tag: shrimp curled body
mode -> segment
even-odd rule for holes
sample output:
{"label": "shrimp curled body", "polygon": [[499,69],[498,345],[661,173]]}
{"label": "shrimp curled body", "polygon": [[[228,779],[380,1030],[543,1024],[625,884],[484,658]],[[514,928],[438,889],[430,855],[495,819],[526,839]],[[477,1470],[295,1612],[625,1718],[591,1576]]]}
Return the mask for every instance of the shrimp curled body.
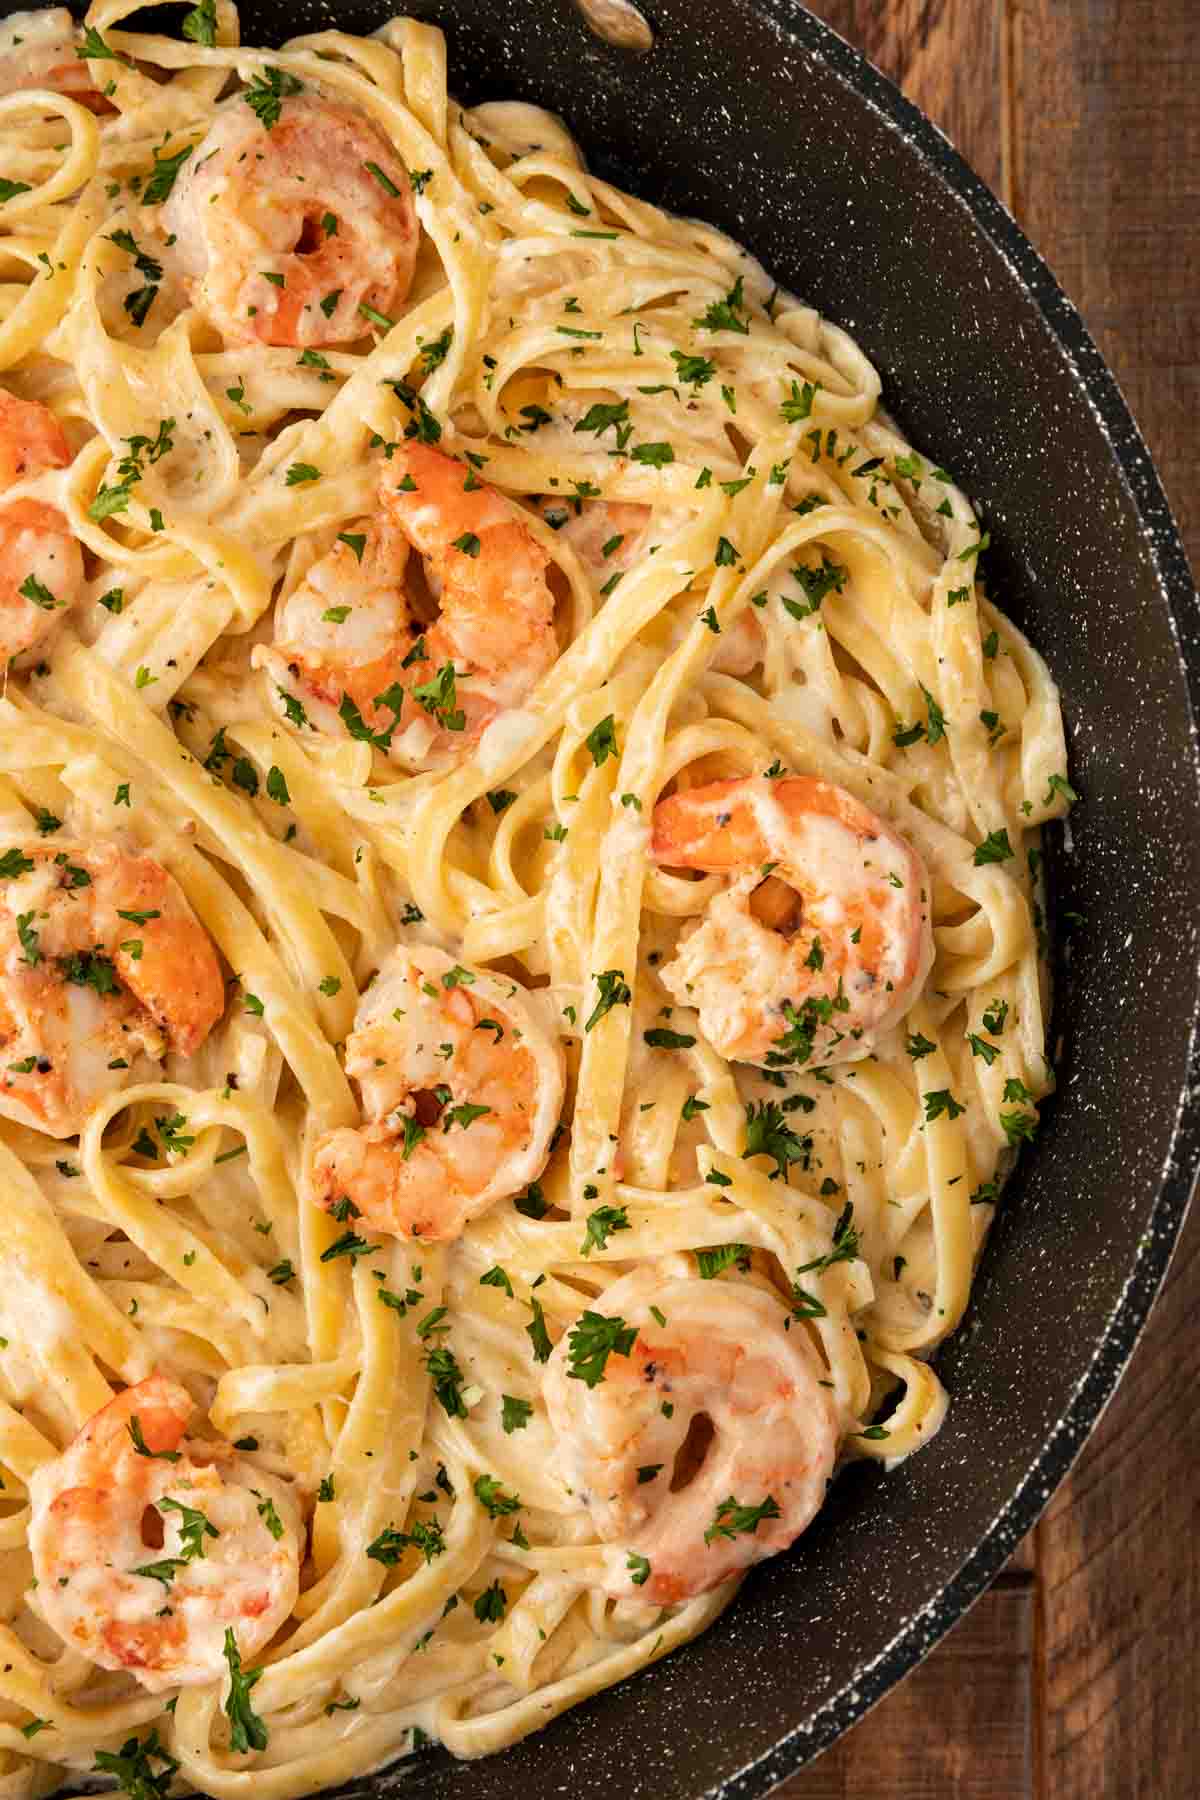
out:
{"label": "shrimp curled body", "polygon": [[407,171],[373,124],[352,108],[315,97],[285,99],[277,122],[267,130],[240,99],[220,110],[207,136],[186,163],[164,208],[164,224],[176,235],[195,303],[232,343],[304,347],[340,344],[362,337],[368,326],[362,307],[392,317],[411,285],[419,234]]}
{"label": "shrimp curled body", "polygon": [[[0,662],[6,662],[36,648],[42,649],[81,592],[84,576],[82,553],[60,510],[39,500],[26,497],[0,506]],[[40,403],[21,400],[0,388],[0,493],[16,483],[67,465],[71,459],[67,441],[55,416]]]}
{"label": "shrimp curled body", "polygon": [[800,1067],[857,1060],[869,1054],[876,1039],[904,1017],[925,983],[933,960],[929,875],[917,851],[843,788],[809,777],[731,779],[676,793],[655,807],[651,852],[660,866],[731,874],[732,881],[680,935],[676,956],[659,974],[674,999],[698,1007],[702,1031],[725,1058]]}
{"label": "shrimp curled body", "polygon": [[[546,1366],[543,1389],[563,1476],[585,1501],[600,1538],[622,1547],[609,1557],[603,1586],[616,1597],[634,1593],[662,1605],[675,1604],[709,1590],[757,1561],[785,1549],[804,1531],[822,1504],[839,1442],[835,1407],[820,1380],[823,1370],[802,1328],[786,1330],[788,1312],[775,1297],[747,1283],[664,1277],[663,1270],[645,1266],[613,1284],[603,1295],[603,1312],[638,1330],[629,1355],[610,1354],[601,1380],[590,1387],[570,1371],[570,1333],[561,1338]],[[707,1420],[712,1433],[698,1469],[684,1468],[696,1420]],[[732,1508],[762,1509],[757,1522],[739,1521]]]}
{"label": "shrimp curled body", "polygon": [[59,1138],[75,1133],[98,1100],[145,1073],[135,1066],[140,1055],[160,1060],[169,1048],[188,1056],[196,1051],[225,1010],[224,984],[215,948],[173,877],[150,855],[126,850],[116,842],[66,843],[56,840],[0,845],[0,1039],[0,1113]]}
{"label": "shrimp curled body", "polygon": [[359,1084],[366,1125],[330,1132],[316,1145],[313,1192],[329,1208],[347,1196],[370,1227],[408,1238],[450,1240],[495,1201],[516,1194],[540,1174],[561,1109],[564,1086],[563,1052],[522,991],[509,980],[478,969],[464,969],[436,947],[416,945],[398,950],[383,968],[360,1004],[346,1050],[346,1072]]}
{"label": "shrimp curled body", "polygon": [[290,1615],[298,1595],[301,1525],[299,1509],[289,1489],[237,1455],[227,1443],[182,1439],[195,1405],[184,1388],[157,1374],[124,1391],[90,1418],[63,1452],[32,1474],[30,1542],[41,1612],[65,1642],[105,1669],[130,1672],[150,1691],[213,1681],[224,1672],[225,1631],[231,1628],[243,1659],[261,1652]]}
{"label": "shrimp curled body", "polygon": [[[339,735],[348,728],[411,767],[441,767],[467,753],[497,714],[519,706],[555,659],[554,602],[544,574],[546,559],[515,504],[475,478],[467,465],[419,443],[407,443],[381,464],[380,514],[335,545],[277,610],[274,645],[256,647],[252,660],[269,671],[278,693],[297,699],[314,725]],[[425,586],[437,597],[438,617],[423,626],[409,589],[411,549],[424,559]]]}

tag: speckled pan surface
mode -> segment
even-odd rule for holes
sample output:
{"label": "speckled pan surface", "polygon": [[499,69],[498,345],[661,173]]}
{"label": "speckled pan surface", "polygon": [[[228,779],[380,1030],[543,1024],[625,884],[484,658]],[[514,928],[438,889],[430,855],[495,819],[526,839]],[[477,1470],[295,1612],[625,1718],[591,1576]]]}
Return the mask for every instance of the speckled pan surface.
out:
{"label": "speckled pan surface", "polygon": [[[822,1516],[789,1556],[759,1568],[732,1609],[699,1641],[494,1760],[461,1766],[435,1751],[344,1792],[468,1800],[689,1800],[757,1797],[831,1742],[923,1654],[977,1595],[1036,1517],[1110,1395],[1165,1270],[1200,1153],[1195,1040],[1200,883],[1200,795],[1191,708],[1200,680],[1200,611],[1162,491],[1123,401],[1070,304],[1005,212],[928,122],[847,46],[790,0],[649,0],[657,45],[641,59],[598,44],[566,0],[410,0],[408,9],[448,30],[452,89],[463,100],[522,96],[564,114],[597,170],[654,200],[713,222],[739,238],[786,284],[850,330],[885,375],[885,401],[913,442],[950,468],[981,509],[998,596],[1047,658],[1063,690],[1075,782],[1085,799],[1072,818],[1073,849],[1050,845],[1057,908],[1084,918],[1057,947],[1060,1092],[1007,1192],[966,1323],[938,1362],[953,1400],[945,1429],[927,1450],[890,1476],[859,1466],[837,1481]],[[393,9],[388,0],[245,0],[244,38],[268,42],[329,21],[367,33]]]}

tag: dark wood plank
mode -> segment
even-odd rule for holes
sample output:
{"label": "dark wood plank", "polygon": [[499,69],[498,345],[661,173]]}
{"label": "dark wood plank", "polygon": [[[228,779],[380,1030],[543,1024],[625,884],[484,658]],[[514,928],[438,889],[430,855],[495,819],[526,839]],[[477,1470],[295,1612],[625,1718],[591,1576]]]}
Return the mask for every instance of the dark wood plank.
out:
{"label": "dark wood plank", "polygon": [[1002,191],[1004,159],[1002,124],[1002,12],[997,0],[805,0],[810,9],[861,50],[943,129],[979,175],[997,191]]}
{"label": "dark wood plank", "polygon": [[1197,277],[1200,267],[1200,38],[1195,0],[1012,0],[1006,131],[1012,146],[1013,197],[1018,218],[1077,305],[1119,379],[1149,441],[1188,542],[1194,565],[1200,556],[1200,480],[1197,475],[1195,419],[1200,398],[1200,316],[1197,309]]}
{"label": "dark wood plank", "polygon": [[1031,1710],[1033,1702],[1034,1592],[1029,1578],[993,1587],[957,1627],[950,1638],[867,1718],[817,1762],[777,1789],[777,1800],[1028,1800],[1031,1793]]}
{"label": "dark wood plank", "polygon": [[[1200,257],[1200,46],[1194,0],[1010,0],[1004,52],[1006,142],[1014,210],[1082,312],[1125,391],[1151,447],[1196,564],[1200,557],[1200,487],[1195,424],[1200,396],[1200,319],[1196,299]],[[1040,1612],[1036,1759],[1039,1800],[1090,1800],[1093,1795],[1193,1800],[1200,1795],[1200,1762],[1192,1737],[1200,1680],[1200,1463],[1195,1447],[1193,1397],[1200,1366],[1200,1217],[1195,1217],[1142,1345],[1105,1419],[1036,1533]]]}
{"label": "dark wood plank", "polygon": [[1037,1532],[1042,1614],[1041,1795],[1058,1800],[1091,1800],[1094,1795],[1192,1800],[1200,1793],[1200,1762],[1194,1742],[1200,1663],[1200,1469],[1195,1433],[1195,1399],[1200,1369],[1200,1210],[1193,1213],[1171,1275],[1126,1378],[1076,1469],[1053,1501]]}
{"label": "dark wood plank", "polygon": [[1007,1566],[1009,1573],[1032,1574],[1036,1571],[1036,1536],[1032,1531],[1018,1546]]}

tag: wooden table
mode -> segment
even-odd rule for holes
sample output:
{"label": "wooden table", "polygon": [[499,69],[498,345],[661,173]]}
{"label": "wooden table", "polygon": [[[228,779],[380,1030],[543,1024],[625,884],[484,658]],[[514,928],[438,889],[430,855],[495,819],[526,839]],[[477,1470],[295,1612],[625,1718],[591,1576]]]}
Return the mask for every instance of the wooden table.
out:
{"label": "wooden table", "polygon": [[[1124,1381],[1072,1474],[1007,1571],[932,1656],[833,1750],[777,1791],[780,1800],[1194,1800],[1200,1788],[1200,1204],[1196,1203],[1165,1289]],[[861,49],[942,126],[981,176],[1001,195],[1077,304],[1120,383],[1152,448],[1196,570],[1200,570],[1200,0],[806,0],[810,7]]]}

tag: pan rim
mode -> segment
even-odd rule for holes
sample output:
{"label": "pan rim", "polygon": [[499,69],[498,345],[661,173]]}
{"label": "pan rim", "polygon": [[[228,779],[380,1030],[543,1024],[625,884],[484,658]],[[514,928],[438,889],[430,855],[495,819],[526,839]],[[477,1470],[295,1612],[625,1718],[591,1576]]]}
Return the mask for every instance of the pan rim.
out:
{"label": "pan rim", "polygon": [[[1099,1337],[1085,1375],[1050,1430],[1025,1477],[957,1572],[922,1605],[871,1663],[855,1671],[842,1688],[756,1760],[705,1790],[696,1800],[758,1800],[833,1744],[933,1649],[984,1592],[1064,1480],[1106,1408],[1131,1357],[1167,1274],[1200,1173],[1200,991],[1194,988],[1184,1072],[1158,1194],[1122,1292]],[[1022,290],[1033,300],[1079,389],[1094,411],[1118,474],[1139,521],[1155,579],[1169,619],[1191,719],[1191,778],[1200,787],[1200,602],[1182,539],[1151,453],[1115,378],[1074,305],[1007,207],[975,172],[941,129],[860,51],[795,0],[743,0],[795,47],[815,55],[887,121],[969,212],[975,227],[1009,263]]]}

